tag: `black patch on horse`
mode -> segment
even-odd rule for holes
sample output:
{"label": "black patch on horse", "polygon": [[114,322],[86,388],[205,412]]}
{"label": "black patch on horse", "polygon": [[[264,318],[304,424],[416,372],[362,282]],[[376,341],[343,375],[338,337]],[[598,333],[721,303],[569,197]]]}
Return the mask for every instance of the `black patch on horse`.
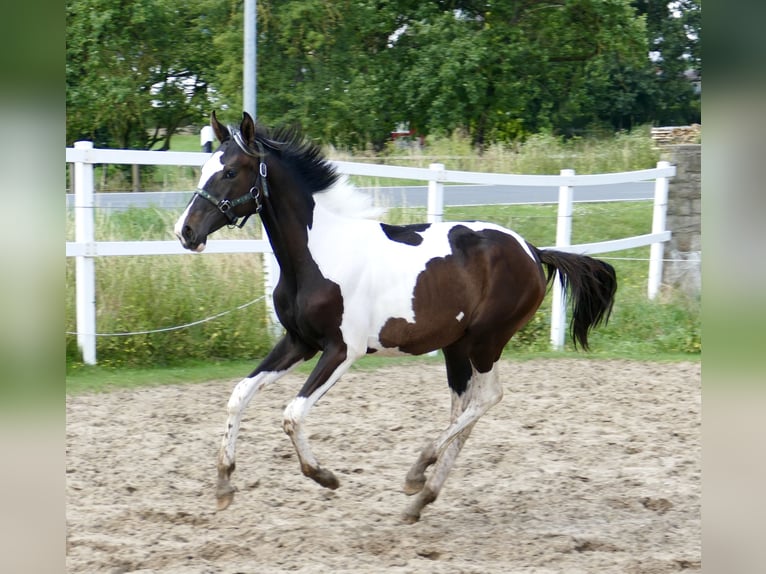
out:
{"label": "black patch on horse", "polygon": [[390,240],[412,246],[419,246],[423,241],[423,237],[419,234],[430,227],[428,223],[404,225],[392,225],[381,223],[381,228],[385,234]]}

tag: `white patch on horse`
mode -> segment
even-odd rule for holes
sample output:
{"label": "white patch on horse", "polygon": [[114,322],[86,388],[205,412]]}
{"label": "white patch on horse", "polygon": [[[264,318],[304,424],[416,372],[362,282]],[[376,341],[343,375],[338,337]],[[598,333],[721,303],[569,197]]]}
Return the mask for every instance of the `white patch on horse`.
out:
{"label": "white patch on horse", "polygon": [[[202,167],[201,176],[197,188],[202,189],[215,174],[223,170],[225,166],[221,160],[223,152],[217,151],[210,157]],[[199,199],[199,195],[194,195],[186,208],[174,225],[174,233],[182,242],[185,246],[182,236],[182,231],[191,209],[195,202]],[[203,252],[206,246],[203,242],[193,250],[199,252]]]}
{"label": "white patch on horse", "polygon": [[515,238],[528,255],[535,260],[525,241],[516,233],[497,225],[481,222],[446,222],[432,224],[418,234],[424,239],[419,245],[415,246],[389,240],[378,222],[340,215],[336,207],[343,204],[339,197],[350,192],[342,186],[314,195],[316,203],[312,227],[308,230],[308,247],[323,276],[339,285],[343,299],[344,311],[340,328],[350,354],[363,355],[371,348],[383,355],[399,354],[398,349],[384,348],[377,336],[390,318],[402,318],[411,323],[415,321],[413,305],[413,294],[418,277],[431,259],[446,257],[453,252],[448,238],[450,230],[458,225],[477,231],[496,230]]}
{"label": "white patch on horse", "polygon": [[177,220],[174,227],[174,232],[177,237],[182,240],[182,230],[188,216],[193,203],[197,196],[195,195],[189,203],[184,211]]}
{"label": "white patch on horse", "polygon": [[465,315],[463,311],[460,311],[456,317],[456,319],[459,323],[462,320]]}
{"label": "white patch on horse", "polygon": [[210,157],[202,167],[201,176],[198,185],[198,189],[203,189],[209,180],[217,173],[221,172],[225,166],[221,160],[222,158],[223,152],[217,151]]}
{"label": "white patch on horse", "polygon": [[515,238],[527,254],[533,261],[537,262],[537,260],[530,250],[529,246],[525,240],[517,233],[509,229],[501,228],[502,231]]}
{"label": "white patch on horse", "polygon": [[325,209],[340,216],[367,219],[377,219],[385,213],[385,209],[374,205],[372,196],[357,189],[354,185],[350,183],[346,175],[342,175],[333,186],[324,191],[314,194],[315,201]]}
{"label": "white patch on horse", "polygon": [[[350,353],[361,355],[369,348],[384,350],[377,336],[388,318],[401,317],[413,323],[412,295],[418,275],[424,270],[427,262],[433,258],[448,255],[451,251],[447,235],[442,232],[422,232],[423,242],[415,247],[392,241],[386,236],[378,222],[343,217],[324,209],[324,202],[318,202],[314,214],[314,224],[308,232],[310,252],[324,276],[340,286],[344,302],[344,313],[340,328]],[[394,349],[387,349],[389,355]]]}
{"label": "white patch on horse", "polygon": [[[177,220],[174,226],[174,232],[185,247],[186,243],[182,235],[182,231],[191,209],[195,202],[201,198],[197,195],[194,195],[188,206]],[[206,244],[202,243],[193,250],[199,253],[205,250]]]}
{"label": "white patch on horse", "polygon": [[286,424],[294,425],[299,423],[304,418],[307,411],[307,398],[299,396],[291,400],[283,412],[283,419]]}

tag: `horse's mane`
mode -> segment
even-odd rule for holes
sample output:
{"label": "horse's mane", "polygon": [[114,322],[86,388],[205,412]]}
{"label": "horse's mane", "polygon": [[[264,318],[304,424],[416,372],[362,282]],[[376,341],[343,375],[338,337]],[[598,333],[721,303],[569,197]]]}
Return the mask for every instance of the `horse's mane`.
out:
{"label": "horse's mane", "polygon": [[268,151],[278,154],[283,161],[289,164],[291,169],[297,172],[300,177],[307,185],[312,193],[321,192],[329,188],[338,181],[339,175],[333,165],[327,160],[319,146],[309,140],[298,130],[292,127],[281,127],[269,129],[260,125],[256,125],[255,139]]}
{"label": "horse's mane", "polygon": [[324,155],[320,147],[308,139],[297,129],[290,127],[282,127],[270,129],[257,124],[255,138],[268,152],[277,153],[306,184],[316,202],[321,204],[323,208],[338,214],[351,217],[374,219],[380,217],[385,210],[374,206],[371,196],[356,189],[346,176],[338,173],[335,167]]}

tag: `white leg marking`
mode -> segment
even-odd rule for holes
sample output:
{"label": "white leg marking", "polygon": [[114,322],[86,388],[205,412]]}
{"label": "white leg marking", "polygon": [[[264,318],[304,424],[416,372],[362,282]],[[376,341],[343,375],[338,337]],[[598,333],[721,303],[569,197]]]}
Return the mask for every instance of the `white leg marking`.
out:
{"label": "white leg marking", "polygon": [[227,405],[228,416],[219,456],[219,464],[229,466],[234,463],[236,442],[243,413],[248,404],[262,387],[276,381],[294,367],[290,369],[279,371],[267,371],[259,373],[255,377],[242,379],[234,388]]}
{"label": "white leg marking", "polygon": [[352,356],[346,358],[335,370],[325,383],[307,397],[300,396],[293,399],[286,408],[283,415],[283,427],[285,431],[291,438],[304,473],[307,468],[318,469],[319,465],[311,450],[308,440],[303,430],[303,423],[312,406],[333,386],[358,357]]}
{"label": "white leg marking", "polygon": [[459,453],[477,421],[487,410],[502,398],[502,389],[497,374],[497,363],[491,371],[482,374],[474,370],[465,392],[461,398],[453,393],[452,398],[451,424],[434,442],[425,449],[408,476],[422,473],[428,458],[435,454],[437,458],[432,473],[404,514],[404,520],[411,523],[419,520],[422,509],[436,499]]}
{"label": "white leg marking", "polygon": [[474,368],[470,383],[462,398],[464,408],[456,419],[436,440],[433,445],[436,454],[439,458],[451,441],[462,431],[475,422],[494,405],[502,399],[503,391],[498,376],[496,363],[488,373],[478,373]]}

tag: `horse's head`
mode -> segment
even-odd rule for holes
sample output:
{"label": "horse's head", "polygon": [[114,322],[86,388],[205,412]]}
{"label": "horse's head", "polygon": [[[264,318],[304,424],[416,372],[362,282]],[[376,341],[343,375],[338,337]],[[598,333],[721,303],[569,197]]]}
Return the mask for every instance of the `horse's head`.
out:
{"label": "horse's head", "polygon": [[[203,166],[196,192],[175,225],[174,231],[185,248],[199,252],[204,250],[208,236],[225,225],[237,225],[241,227],[249,216],[260,211],[263,196],[267,194],[264,154],[262,148],[256,152],[249,145],[255,141],[255,125],[250,115],[245,112],[239,129],[226,127],[219,122],[213,112],[211,116],[211,125],[220,144],[218,148]],[[240,217],[245,219],[238,224]]]}

